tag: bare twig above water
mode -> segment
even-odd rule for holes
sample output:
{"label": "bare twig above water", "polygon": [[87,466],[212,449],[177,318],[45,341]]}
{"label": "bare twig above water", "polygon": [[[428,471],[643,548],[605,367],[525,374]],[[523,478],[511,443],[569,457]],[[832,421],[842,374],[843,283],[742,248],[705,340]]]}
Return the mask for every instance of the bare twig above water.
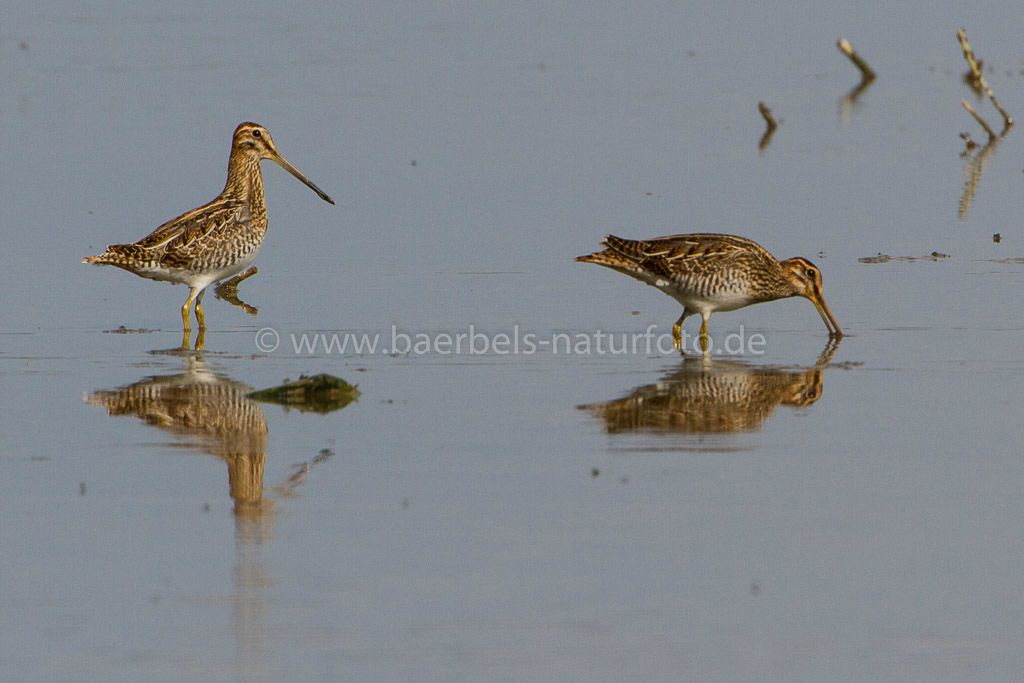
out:
{"label": "bare twig above water", "polygon": [[759,150],[763,152],[768,145],[774,133],[778,126],[778,124],[774,118],[771,111],[763,101],[758,101],[758,110],[766,122],[767,126],[766,130],[759,142]]}
{"label": "bare twig above water", "polygon": [[989,144],[991,144],[998,139],[998,137],[989,124],[985,120],[970,104],[965,98],[962,102],[962,106],[966,109],[985,131],[989,137]]}
{"label": "bare twig above water", "polygon": [[852,63],[856,66],[861,73],[863,82],[870,82],[876,78],[876,74],[871,68],[855,50],[851,43],[846,39],[841,37],[837,42],[837,46],[840,51],[849,58]]}
{"label": "bare twig above water", "polygon": [[[962,80],[975,94],[978,99],[983,98],[985,94],[980,83],[977,79],[974,72],[969,68],[963,75]],[[983,62],[978,62],[979,68],[983,68],[984,64]]]}
{"label": "bare twig above water", "polygon": [[964,57],[967,62],[969,69],[965,76],[965,80],[969,86],[979,95],[984,94],[985,86],[985,82],[982,69],[983,63],[976,59],[966,37],[965,29],[962,26],[957,33],[957,37],[962,49]]}
{"label": "bare twig above water", "polygon": [[1001,135],[1005,135],[1013,125],[1013,119],[997,100],[982,71],[981,64],[975,57],[967,39],[965,28],[961,27],[956,34],[962,49],[964,57],[968,64],[971,74],[968,84],[977,91],[984,91],[988,96],[994,107],[998,110],[1004,121],[1004,127]]}

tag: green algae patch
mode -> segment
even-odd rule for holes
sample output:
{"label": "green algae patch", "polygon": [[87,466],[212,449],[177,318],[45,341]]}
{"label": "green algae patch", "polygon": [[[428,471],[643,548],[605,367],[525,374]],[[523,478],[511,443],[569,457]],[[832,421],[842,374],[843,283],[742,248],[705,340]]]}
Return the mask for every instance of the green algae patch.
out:
{"label": "green algae patch", "polygon": [[250,393],[248,397],[257,401],[276,404],[306,412],[325,414],[339,410],[356,401],[360,394],[358,388],[342,379],[328,374],[318,374],[310,376],[302,375],[296,381],[288,380],[278,386]]}

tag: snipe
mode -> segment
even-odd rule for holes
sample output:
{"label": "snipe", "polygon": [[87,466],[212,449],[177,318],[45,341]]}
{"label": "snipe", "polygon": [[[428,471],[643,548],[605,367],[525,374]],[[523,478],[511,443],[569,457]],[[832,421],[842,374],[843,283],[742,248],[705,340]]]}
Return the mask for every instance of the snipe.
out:
{"label": "snipe", "polygon": [[628,275],[665,292],[683,305],[683,312],[672,328],[676,348],[681,348],[681,329],[686,317],[697,312],[702,318],[700,334],[702,348],[707,351],[707,322],[713,312],[735,310],[749,305],[795,296],[807,298],[815,305],[832,338],[842,337],[842,332],[823,297],[821,272],[813,263],[799,256],[779,262],[763,247],[751,240],[733,235],[694,233],[640,240],[629,240],[610,235],[605,238],[603,251],[578,257],[577,261],[599,264]]}
{"label": "snipe", "polygon": [[109,245],[103,254],[82,258],[83,263],[115,266],[149,279],[187,285],[190,292],[181,310],[184,334],[182,347],[187,348],[190,334],[190,309],[194,301],[199,333],[195,347],[202,348],[205,323],[202,299],[207,287],[242,272],[256,258],[267,229],[267,218],[260,160],[271,159],[305,184],[327,203],[334,204],[332,199],[291,164],[278,152],[269,131],[257,123],[245,122],[235,128],[229,160],[227,182],[222,192],[212,201],[166,222],[144,238],[134,243]]}

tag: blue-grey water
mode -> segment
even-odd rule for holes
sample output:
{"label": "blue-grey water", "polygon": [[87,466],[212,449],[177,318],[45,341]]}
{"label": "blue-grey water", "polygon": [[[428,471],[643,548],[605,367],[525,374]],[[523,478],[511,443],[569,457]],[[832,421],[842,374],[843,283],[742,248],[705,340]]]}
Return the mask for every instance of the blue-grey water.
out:
{"label": "blue-grey water", "polygon": [[[964,24],[992,87],[1009,112],[1024,118],[1024,7],[1017,3],[637,3],[90,3],[14,1],[0,24],[4,284],[0,320],[0,676],[13,681],[262,680],[1015,680],[1024,666],[1022,385],[1022,137],[1017,127],[983,156],[962,157],[964,131],[983,144],[986,136],[959,104],[966,97],[998,130],[1001,117],[968,89],[955,29]],[[781,257],[803,255],[822,267],[829,304],[848,336],[833,349],[810,302],[794,299],[713,316],[711,334],[764,341],[758,352],[685,359],[653,349],[599,354],[595,335],[665,334],[680,312],[673,300],[609,270],[572,262],[610,232],[637,238],[699,229],[744,234]],[[273,164],[264,163],[271,226],[253,277],[238,289],[257,316],[208,296],[205,352],[176,354],[185,290],[77,262],[214,197],[223,184],[231,130],[243,119],[266,124],[284,155],[338,201],[332,208]],[[359,401],[325,415],[251,401],[246,394],[303,374],[330,373],[360,386]],[[416,339],[476,334],[543,341],[530,353],[406,349]],[[859,77],[834,44],[847,36],[880,76],[853,104],[842,102]],[[782,123],[762,152],[761,99]],[[379,335],[375,350],[321,345]]]}

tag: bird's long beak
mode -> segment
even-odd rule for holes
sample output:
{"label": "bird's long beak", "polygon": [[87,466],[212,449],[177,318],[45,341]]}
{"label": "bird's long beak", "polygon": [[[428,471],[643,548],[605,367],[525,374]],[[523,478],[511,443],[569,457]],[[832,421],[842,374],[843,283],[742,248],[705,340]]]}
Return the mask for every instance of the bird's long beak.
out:
{"label": "bird's long beak", "polygon": [[815,291],[814,295],[811,299],[820,315],[828,330],[830,337],[842,337],[843,333],[831,312],[827,304],[823,295],[820,291]]}
{"label": "bird's long beak", "polygon": [[275,149],[269,158],[283,168],[316,193],[321,199],[330,204],[334,205],[335,201],[311,181],[279,153]]}

